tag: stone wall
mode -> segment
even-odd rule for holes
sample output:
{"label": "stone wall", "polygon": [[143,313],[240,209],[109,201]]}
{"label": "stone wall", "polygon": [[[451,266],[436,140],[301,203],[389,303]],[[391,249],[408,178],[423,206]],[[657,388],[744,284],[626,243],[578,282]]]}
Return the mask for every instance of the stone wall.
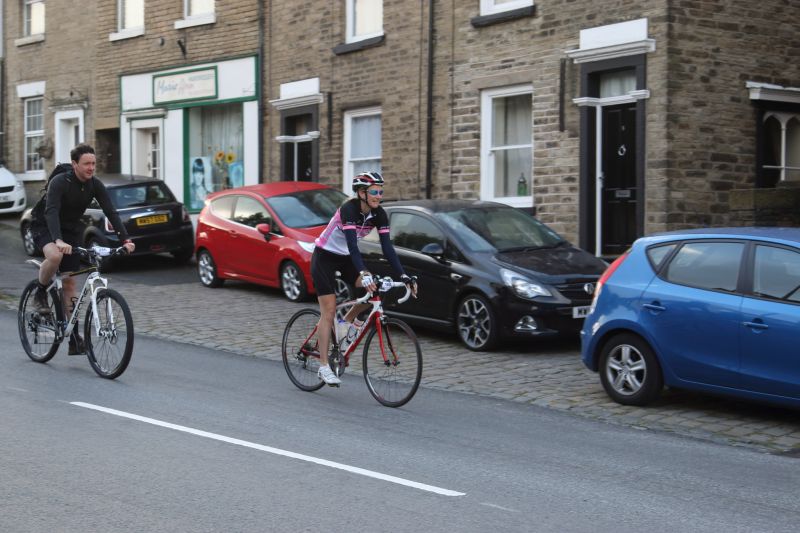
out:
{"label": "stone wall", "polygon": [[[740,0],[705,2],[678,0],[670,3],[669,19],[668,78],[669,98],[665,132],[669,143],[666,159],[669,192],[665,230],[699,226],[723,226],[732,223],[732,190],[754,187],[756,168],[756,108],[751,104],[745,84],[749,80],[789,86],[800,86],[800,62],[790,59],[800,57],[800,7],[795,1],[767,0],[756,3]],[[752,198],[780,194],[758,192]]]}

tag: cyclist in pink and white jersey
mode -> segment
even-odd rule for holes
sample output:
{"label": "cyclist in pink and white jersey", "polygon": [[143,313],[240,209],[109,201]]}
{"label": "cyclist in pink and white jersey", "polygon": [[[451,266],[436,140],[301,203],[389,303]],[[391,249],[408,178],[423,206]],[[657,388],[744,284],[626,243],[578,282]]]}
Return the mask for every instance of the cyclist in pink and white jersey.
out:
{"label": "cyclist in pink and white jersey", "polygon": [[[410,285],[416,295],[416,282],[405,274],[389,237],[390,232],[388,217],[385,211],[380,205],[383,193],[384,178],[377,172],[365,172],[354,177],[352,183],[356,197],[345,202],[337,211],[325,229],[315,241],[316,246],[311,259],[311,272],[318,298],[321,314],[318,329],[318,340],[320,355],[319,377],[328,385],[338,385],[342,383],[328,365],[328,351],[336,307],[335,284],[336,271],[340,272],[343,280],[349,284],[375,291],[376,287],[373,277],[366,269],[356,242],[377,228],[384,255],[402,281]],[[361,309],[356,306],[348,313],[347,320],[352,321]]]}

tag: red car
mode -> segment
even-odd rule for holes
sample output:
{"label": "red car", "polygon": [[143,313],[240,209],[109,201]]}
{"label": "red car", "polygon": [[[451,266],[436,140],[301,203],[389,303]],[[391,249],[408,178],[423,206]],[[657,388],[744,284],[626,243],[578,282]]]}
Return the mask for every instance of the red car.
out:
{"label": "red car", "polygon": [[199,217],[196,230],[195,249],[200,280],[207,287],[220,287],[226,279],[235,279],[272,287],[280,287],[290,301],[300,301],[314,293],[310,272],[310,262],[315,239],[322,231],[338,208],[348,197],[339,190],[314,182],[293,182],[283,181],[224,190],[208,195]]}

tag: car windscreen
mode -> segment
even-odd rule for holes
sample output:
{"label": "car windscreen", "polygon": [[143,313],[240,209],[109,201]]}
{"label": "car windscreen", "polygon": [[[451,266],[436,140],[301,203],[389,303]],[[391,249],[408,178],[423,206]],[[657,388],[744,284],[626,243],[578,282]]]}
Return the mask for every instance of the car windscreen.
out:
{"label": "car windscreen", "polygon": [[302,228],[318,226],[327,224],[340,206],[348,197],[340,191],[327,188],[316,189],[296,192],[290,194],[266,198],[266,202],[285,225],[292,228]]}
{"label": "car windscreen", "polygon": [[170,190],[162,182],[151,182],[149,183],[134,184],[117,187],[109,187],[107,190],[112,203],[116,209],[120,209],[156,205],[175,202],[175,199]]}
{"label": "car windscreen", "polygon": [[566,243],[558,234],[528,214],[513,208],[471,206],[460,209],[436,213],[438,219],[451,228],[468,249],[475,252],[492,252],[496,250],[502,252],[522,251],[545,248],[552,248]]}

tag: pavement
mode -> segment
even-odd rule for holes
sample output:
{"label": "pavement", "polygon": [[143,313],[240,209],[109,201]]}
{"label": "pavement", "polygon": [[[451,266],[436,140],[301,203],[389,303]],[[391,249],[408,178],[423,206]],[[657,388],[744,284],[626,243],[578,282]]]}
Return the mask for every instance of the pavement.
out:
{"label": "pavement", "polygon": [[[424,364],[421,395],[428,388],[452,391],[541,406],[578,416],[647,431],[664,432],[762,451],[800,457],[800,419],[796,410],[733,400],[686,391],[665,389],[659,401],[645,408],[618,405],[610,400],[602,388],[597,375],[584,367],[580,360],[578,339],[534,340],[505,345],[491,353],[468,352],[452,335],[415,328],[422,346]],[[288,319],[296,310],[314,305],[312,301],[300,304],[288,302],[277,290],[229,281],[222,288],[209,289],[196,282],[136,283],[129,274],[118,279],[111,272],[109,285],[124,295],[132,310],[136,333],[252,357],[279,360],[282,332]],[[0,290],[0,307],[16,309],[19,291]],[[347,372],[360,372],[360,362],[352,360]],[[13,219],[0,219],[0,224],[14,224]],[[365,401],[372,401],[365,387]]]}

